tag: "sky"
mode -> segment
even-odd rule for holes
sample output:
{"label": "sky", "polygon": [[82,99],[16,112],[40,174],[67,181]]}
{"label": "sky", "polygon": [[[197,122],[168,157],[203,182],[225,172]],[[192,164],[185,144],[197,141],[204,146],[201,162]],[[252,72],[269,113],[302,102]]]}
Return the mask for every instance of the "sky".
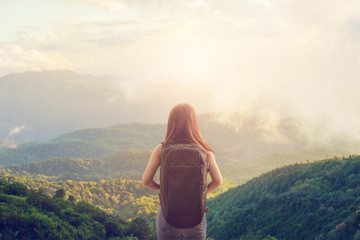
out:
{"label": "sky", "polygon": [[137,91],[139,85],[149,86],[154,82],[181,83],[202,90],[199,111],[231,111],[270,117],[300,116],[318,122],[328,121],[330,126],[336,130],[349,132],[359,130],[360,110],[358,92],[360,88],[360,1],[356,0],[184,0],[32,0],[0,0],[0,76],[13,72],[62,69],[69,69],[81,74],[111,75],[128,81],[127,89],[134,96],[147,93]]}

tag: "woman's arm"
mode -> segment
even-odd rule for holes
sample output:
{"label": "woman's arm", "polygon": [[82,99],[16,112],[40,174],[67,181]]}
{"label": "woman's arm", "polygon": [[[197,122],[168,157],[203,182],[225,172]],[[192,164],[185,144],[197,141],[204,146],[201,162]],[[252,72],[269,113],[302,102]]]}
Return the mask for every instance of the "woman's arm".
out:
{"label": "woman's arm", "polygon": [[211,177],[211,181],[208,185],[208,189],[207,191],[208,193],[212,192],[218,188],[222,183],[223,181],[222,176],[216,162],[214,153],[210,151],[208,153],[208,163],[210,163],[210,168],[209,172]]}
{"label": "woman's arm", "polygon": [[142,179],[142,183],[147,187],[153,190],[160,190],[160,184],[155,182],[154,179],[154,177],[158,168],[160,165],[160,158],[162,149],[162,145],[160,144],[156,146],[152,152],[147,166],[144,172]]}

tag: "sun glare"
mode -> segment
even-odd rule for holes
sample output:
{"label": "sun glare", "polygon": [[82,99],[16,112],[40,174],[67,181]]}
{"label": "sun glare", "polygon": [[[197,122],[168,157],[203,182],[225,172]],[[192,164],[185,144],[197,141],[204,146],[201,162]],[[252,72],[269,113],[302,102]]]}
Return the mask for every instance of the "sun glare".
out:
{"label": "sun glare", "polygon": [[213,64],[214,60],[213,54],[211,48],[206,44],[204,44],[204,39],[188,39],[182,41],[180,40],[169,46],[169,52],[167,50],[164,64],[166,67],[166,72],[172,76],[176,79],[180,78],[184,78],[190,81],[197,81],[202,80],[208,77],[209,69],[211,69]]}

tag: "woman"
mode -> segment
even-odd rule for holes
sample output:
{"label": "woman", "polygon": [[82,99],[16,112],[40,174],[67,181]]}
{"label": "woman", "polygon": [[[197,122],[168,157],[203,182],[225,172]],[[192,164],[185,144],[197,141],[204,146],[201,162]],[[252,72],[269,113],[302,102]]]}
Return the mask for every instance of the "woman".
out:
{"label": "woman", "polygon": [[[207,157],[207,161],[210,165],[209,174],[210,172],[211,181],[208,185],[207,192],[212,192],[218,188],[222,183],[222,177],[215,159],[214,151],[204,140],[201,135],[196,114],[194,108],[188,104],[184,103],[177,105],[171,110],[168,121],[165,140],[160,144],[155,147],[151,155],[147,166],[143,175],[142,182],[144,185],[153,190],[160,190],[160,183],[154,181],[155,174],[160,165],[161,154],[163,146],[171,142],[178,140],[185,139],[189,140],[194,144],[201,146],[206,151]],[[159,208],[156,222],[158,238],[159,240],[174,239],[179,239],[183,236],[183,239],[204,240],[206,237],[206,219],[204,214],[202,222],[196,227],[188,229],[177,229],[166,223],[162,214],[160,206]]]}

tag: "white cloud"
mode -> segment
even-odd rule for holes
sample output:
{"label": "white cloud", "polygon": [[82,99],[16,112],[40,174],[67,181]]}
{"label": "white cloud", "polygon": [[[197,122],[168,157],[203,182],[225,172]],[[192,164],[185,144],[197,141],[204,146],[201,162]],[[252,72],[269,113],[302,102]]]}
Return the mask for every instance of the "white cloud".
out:
{"label": "white cloud", "polygon": [[9,137],[20,134],[25,128],[25,125],[21,125],[23,126],[16,126],[12,129],[11,130],[7,136],[8,137]]}
{"label": "white cloud", "polygon": [[12,128],[8,134],[7,133],[6,139],[1,142],[0,143],[0,149],[5,148],[11,148],[9,149],[17,148],[18,144],[16,141],[9,139],[10,138],[21,133],[25,128],[25,125],[21,125],[23,126],[16,126]]}
{"label": "white cloud", "polygon": [[35,49],[24,49],[21,45],[15,44],[0,44],[0,69],[7,69],[13,72],[23,71],[36,70],[34,71],[45,69],[49,70],[56,69],[60,69],[71,68],[72,64],[65,58],[61,52],[53,51],[47,51]]}
{"label": "white cloud", "polygon": [[110,12],[121,12],[119,13],[125,12],[124,9],[126,6],[122,1],[106,0],[100,0],[102,1],[96,0],[67,0],[70,2],[81,4],[83,4],[89,7],[98,8],[103,9]]}

